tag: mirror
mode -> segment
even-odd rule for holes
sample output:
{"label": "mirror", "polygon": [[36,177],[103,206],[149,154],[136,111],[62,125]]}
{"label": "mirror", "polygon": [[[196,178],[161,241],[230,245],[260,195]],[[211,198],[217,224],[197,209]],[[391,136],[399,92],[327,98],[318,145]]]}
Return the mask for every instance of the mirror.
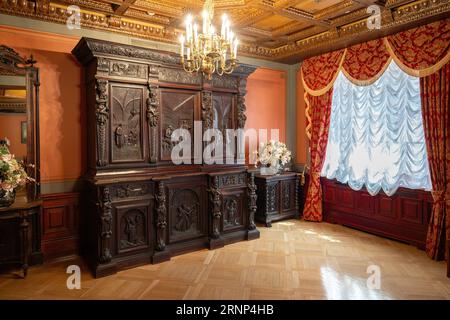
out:
{"label": "mirror", "polygon": [[1,74],[0,72],[0,139],[8,138],[9,144],[9,149],[12,154],[14,154],[17,160],[22,160],[26,161],[27,151],[27,125],[26,102],[26,79],[25,75],[15,75]]}
{"label": "mirror", "polygon": [[0,141],[7,141],[9,152],[13,154],[18,161],[22,161],[27,167],[27,172],[29,176],[36,180],[37,184],[28,184],[26,190],[21,191],[26,194],[29,200],[33,200],[39,198],[40,193],[39,182],[39,153],[38,102],[39,76],[38,69],[33,65],[37,62],[33,58],[27,59],[22,58],[15,50],[4,45],[0,45]]}

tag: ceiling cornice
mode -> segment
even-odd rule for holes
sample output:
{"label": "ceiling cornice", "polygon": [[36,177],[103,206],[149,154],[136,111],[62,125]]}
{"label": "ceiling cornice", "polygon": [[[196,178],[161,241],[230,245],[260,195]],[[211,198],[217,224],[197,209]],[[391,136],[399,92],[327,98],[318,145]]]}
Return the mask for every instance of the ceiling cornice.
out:
{"label": "ceiling cornice", "polygon": [[[450,0],[396,0],[376,1],[382,11],[381,29],[371,30],[367,28],[368,15],[366,7],[376,0],[345,0],[320,10],[312,14],[297,8],[296,5],[303,2],[298,0],[234,0],[235,7],[231,8],[227,1],[215,1],[216,11],[243,10],[242,14],[249,13],[248,20],[243,19],[236,21],[236,32],[256,37],[254,41],[246,40],[240,46],[240,54],[251,57],[286,63],[296,63],[308,57],[376,38],[444,18],[450,13]],[[109,3],[91,0],[62,0],[58,1],[40,0],[33,1],[21,0],[0,0],[0,13],[26,17],[65,25],[69,15],[66,8],[70,5],[78,5],[81,9],[81,27],[118,33],[144,39],[175,44],[181,31],[173,22],[181,19],[186,12],[168,1],[152,1],[136,0],[117,1],[116,5]],[[290,22],[282,26],[268,30],[259,28],[257,23],[273,15],[288,18]],[[202,1],[193,1],[195,8],[201,8]],[[146,16],[145,10],[152,13]]]}

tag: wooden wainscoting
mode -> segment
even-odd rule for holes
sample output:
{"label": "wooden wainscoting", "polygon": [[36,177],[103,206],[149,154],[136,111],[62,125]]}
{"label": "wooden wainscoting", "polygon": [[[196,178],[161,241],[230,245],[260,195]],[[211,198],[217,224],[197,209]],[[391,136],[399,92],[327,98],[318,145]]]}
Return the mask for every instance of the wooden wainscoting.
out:
{"label": "wooden wainscoting", "polygon": [[402,241],[416,246],[424,250],[425,246],[429,218],[431,213],[433,200],[430,192],[400,188],[397,191],[393,196],[389,197],[381,191],[375,196],[371,196],[363,189],[359,191],[354,191],[346,184],[342,184],[334,180],[330,180],[322,178],[323,188],[324,210],[324,219],[325,221],[349,226],[361,230]]}
{"label": "wooden wainscoting", "polygon": [[42,226],[42,252],[43,250],[45,260],[78,254],[79,248],[79,193],[60,193],[56,194],[51,194],[43,195]]}

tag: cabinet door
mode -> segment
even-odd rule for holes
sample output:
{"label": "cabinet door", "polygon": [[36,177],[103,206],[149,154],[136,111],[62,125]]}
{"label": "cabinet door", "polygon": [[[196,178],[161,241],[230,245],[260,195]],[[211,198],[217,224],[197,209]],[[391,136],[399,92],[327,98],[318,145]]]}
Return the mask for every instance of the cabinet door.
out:
{"label": "cabinet door", "polygon": [[145,119],[144,108],[145,97],[147,90],[146,86],[138,85],[110,83],[110,135],[111,133],[110,141],[111,149],[110,160],[111,164],[132,163],[145,163],[147,155],[146,138],[146,134],[147,130],[144,124]]}
{"label": "cabinet door", "polygon": [[295,209],[295,200],[296,184],[294,179],[290,179],[292,180],[284,180],[280,182],[280,187],[281,195],[280,197],[281,201],[280,205],[281,209],[281,212],[291,211]]}
{"label": "cabinet door", "polygon": [[169,205],[168,212],[168,238],[167,243],[170,244],[185,240],[192,240],[203,236],[207,236],[207,220],[206,185],[204,177],[191,177],[187,178],[180,178],[167,184],[168,191],[169,195],[168,200]]}
{"label": "cabinet door", "polygon": [[279,186],[280,188],[280,183],[278,182],[267,182],[266,187],[265,185],[266,197],[266,205],[265,203],[267,213],[278,213],[280,200],[279,195],[280,191]]}
{"label": "cabinet door", "polygon": [[20,224],[18,218],[13,218],[9,219],[0,220],[0,262],[4,261],[19,260],[21,252],[20,249]]}
{"label": "cabinet door", "polygon": [[191,141],[192,145],[191,150],[193,150],[194,134],[194,120],[198,120],[199,108],[199,93],[185,90],[171,89],[160,89],[161,105],[160,138],[160,160],[165,161],[170,161],[172,149],[177,143],[171,141],[171,136],[174,130],[181,128],[188,130],[191,136]]}
{"label": "cabinet door", "polygon": [[142,250],[150,247],[152,236],[152,225],[151,220],[152,214],[152,202],[148,200],[130,201],[119,202],[114,204],[115,217],[117,234],[116,239],[117,253],[119,254]]}
{"label": "cabinet door", "polygon": [[241,229],[245,227],[247,222],[245,212],[246,214],[245,201],[245,189],[232,189],[222,191],[222,231],[226,232],[229,231],[234,231],[237,229]]}

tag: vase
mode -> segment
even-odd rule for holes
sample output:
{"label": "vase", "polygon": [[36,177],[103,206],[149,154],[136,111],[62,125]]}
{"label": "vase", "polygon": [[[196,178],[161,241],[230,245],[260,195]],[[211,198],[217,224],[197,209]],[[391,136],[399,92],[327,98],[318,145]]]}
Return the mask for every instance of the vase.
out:
{"label": "vase", "polygon": [[275,175],[279,174],[280,168],[277,166],[269,166],[267,167],[261,167],[260,170],[260,174],[263,175]]}
{"label": "vase", "polygon": [[7,192],[3,190],[0,190],[0,208],[3,207],[8,207],[12,205],[15,201],[15,195],[16,197],[15,191],[11,192]]}

